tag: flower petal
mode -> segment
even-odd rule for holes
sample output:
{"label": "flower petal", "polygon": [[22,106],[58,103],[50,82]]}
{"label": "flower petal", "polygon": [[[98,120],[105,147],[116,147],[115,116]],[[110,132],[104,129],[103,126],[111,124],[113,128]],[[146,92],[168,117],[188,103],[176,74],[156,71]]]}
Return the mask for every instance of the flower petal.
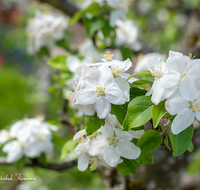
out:
{"label": "flower petal", "polygon": [[106,163],[112,167],[114,167],[119,163],[120,159],[120,158],[119,154],[117,154],[114,147],[113,146],[109,146],[109,148],[103,153],[105,161],[106,161]]}
{"label": "flower petal", "polygon": [[105,119],[109,114],[111,110],[111,106],[110,102],[108,102],[104,96],[100,96],[102,97],[99,97],[94,105],[94,107],[97,112],[98,117],[101,119]]}
{"label": "flower petal", "polygon": [[119,139],[119,142],[118,142],[116,147],[115,148],[116,152],[121,156],[129,159],[135,159],[139,157],[141,153],[141,149],[138,147],[133,143],[125,139]]}
{"label": "flower petal", "polygon": [[86,105],[92,104],[96,102],[97,100],[97,93],[94,92],[96,91],[87,90],[83,90],[85,91],[81,91],[77,92],[76,97],[79,104]]}
{"label": "flower petal", "polygon": [[102,139],[97,141],[94,141],[91,146],[89,151],[89,155],[90,153],[93,157],[94,156],[105,152],[109,147],[107,140],[107,139],[102,136]]}
{"label": "flower petal", "polygon": [[79,171],[85,171],[87,169],[89,162],[89,154],[84,152],[80,154],[79,153],[78,160],[78,167]]}
{"label": "flower petal", "polygon": [[195,116],[194,112],[190,109],[188,108],[184,108],[186,109],[181,110],[175,118],[172,123],[171,129],[172,133],[176,135],[177,134],[178,134],[184,130],[192,124],[195,117]]}

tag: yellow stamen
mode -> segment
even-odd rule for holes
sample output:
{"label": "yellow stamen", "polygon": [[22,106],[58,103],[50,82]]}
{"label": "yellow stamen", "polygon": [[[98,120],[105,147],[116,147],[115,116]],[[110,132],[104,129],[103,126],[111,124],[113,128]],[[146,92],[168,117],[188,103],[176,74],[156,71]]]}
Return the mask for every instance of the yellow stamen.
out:
{"label": "yellow stamen", "polygon": [[121,75],[121,69],[120,71],[119,66],[115,66],[114,64],[110,66],[110,70],[112,73],[114,78],[115,78]]}
{"label": "yellow stamen", "polygon": [[193,57],[192,53],[190,53],[188,54],[191,60],[193,60],[195,58],[195,54]]}
{"label": "yellow stamen", "polygon": [[106,60],[107,61],[112,61],[112,59],[114,55],[115,54],[110,54],[110,52],[108,50],[105,55],[102,55],[102,58],[103,56]]}
{"label": "yellow stamen", "polygon": [[152,64],[151,67],[150,66],[152,76],[158,77],[158,78],[162,77],[163,74],[161,72],[162,68],[163,67],[159,66],[155,68]]}
{"label": "yellow stamen", "polygon": [[73,94],[73,92],[69,91],[69,93],[67,95],[67,99],[71,99],[71,98]]}
{"label": "yellow stamen", "polygon": [[111,137],[107,137],[108,144],[111,146],[113,145],[115,147],[118,145],[116,144],[120,141],[117,139],[116,138],[114,135]]}
{"label": "yellow stamen", "polygon": [[200,112],[200,100],[197,101],[195,100],[191,103],[189,108],[192,109],[193,112],[197,111]]}
{"label": "yellow stamen", "polygon": [[105,83],[104,86],[101,86],[101,83],[100,85],[96,87],[96,91],[95,92],[100,96],[104,96],[105,95],[105,91],[106,87],[105,89]]}

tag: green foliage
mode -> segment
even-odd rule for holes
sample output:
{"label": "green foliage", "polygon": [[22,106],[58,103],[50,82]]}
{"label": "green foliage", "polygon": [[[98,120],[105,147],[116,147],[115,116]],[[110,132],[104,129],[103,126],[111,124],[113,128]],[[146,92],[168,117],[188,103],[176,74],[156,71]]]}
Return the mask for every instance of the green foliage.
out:
{"label": "green foliage", "polygon": [[50,59],[49,58],[48,65],[49,65],[53,68],[55,69],[66,70],[67,70],[66,59],[67,55],[62,55],[54,57]]}
{"label": "green foliage", "polygon": [[129,59],[127,58],[132,59],[132,55],[133,53],[131,49],[130,51],[130,49],[123,46],[120,46],[119,48],[121,52],[123,59],[124,60]]}
{"label": "green foliage", "polygon": [[159,147],[162,141],[162,137],[160,133],[158,131],[154,130],[150,130],[146,132],[142,135],[142,136],[139,140],[138,139],[137,146],[141,148],[141,153],[143,154],[147,154],[151,152]]}
{"label": "green foliage", "polygon": [[123,158],[123,162],[117,165],[117,169],[121,174],[125,176],[131,173],[136,174],[137,172],[137,165],[136,165],[134,160],[130,160],[125,158]]}
{"label": "green foliage", "polygon": [[137,73],[134,74],[128,77],[126,80],[127,81],[133,77],[138,76],[148,77],[152,77],[152,75],[149,70],[147,70]]}
{"label": "green foliage", "polygon": [[153,127],[156,128],[157,128],[158,125],[161,119],[167,112],[165,108],[165,101],[160,102],[158,105],[153,105],[152,109],[153,123]]}
{"label": "green foliage", "polygon": [[28,158],[24,156],[21,158],[21,159],[16,162],[15,161],[15,166],[18,170],[19,169],[23,168],[26,164],[28,160]]}
{"label": "green foliage", "polygon": [[131,101],[128,106],[128,112],[124,121],[123,125],[123,129],[127,131],[131,129],[131,128],[138,127],[145,124],[146,122],[152,118],[152,114],[151,111],[153,104],[151,101],[151,97],[147,96],[138,96]]}
{"label": "green foliage", "polygon": [[[127,113],[128,103],[123,104],[125,105],[113,105],[112,103],[111,108],[112,112],[114,113],[117,118],[117,119],[122,126],[123,123]],[[144,90],[138,88],[132,87],[130,90],[130,100],[131,100],[138,96],[146,94],[146,92],[148,91]]]}
{"label": "green foliage", "polygon": [[85,119],[85,126],[87,134],[88,135],[90,135],[97,131],[101,126],[105,125],[105,119],[99,119],[97,115],[97,113],[95,113],[95,114],[91,116],[87,116],[86,114]]}
{"label": "green foliage", "polygon": [[73,150],[74,150],[77,144],[75,141],[71,140],[67,141],[63,146],[61,152],[61,159],[63,159],[66,155],[67,154]]}
{"label": "green foliage", "polygon": [[152,153],[146,153],[148,154],[142,153],[141,154],[139,158],[137,158],[138,165],[139,163],[140,165],[143,164],[154,164],[153,160],[153,156]]}
{"label": "green foliage", "polygon": [[192,145],[190,145],[193,134],[193,125],[192,125],[186,129],[178,134],[176,135],[175,135],[171,133],[171,136],[170,137],[173,149],[173,156],[176,157],[181,155],[189,148],[189,150],[191,150],[191,148],[188,147]]}

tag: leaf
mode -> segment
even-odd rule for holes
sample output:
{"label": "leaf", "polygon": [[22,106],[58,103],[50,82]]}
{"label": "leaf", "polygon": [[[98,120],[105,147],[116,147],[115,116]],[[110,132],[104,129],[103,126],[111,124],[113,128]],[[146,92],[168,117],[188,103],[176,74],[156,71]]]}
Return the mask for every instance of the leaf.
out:
{"label": "leaf", "polygon": [[[124,60],[129,59],[127,58],[132,59],[132,54],[133,54],[132,50],[123,46],[120,46],[119,48],[121,52],[123,59]],[[126,81],[128,81],[127,79]]]}
{"label": "leaf", "polygon": [[24,156],[21,158],[21,159],[15,162],[15,167],[18,169],[20,169],[25,166],[28,160],[28,158]]}
{"label": "leaf", "polygon": [[192,141],[191,141],[187,149],[189,152],[192,152],[194,148]]}
{"label": "leaf", "polygon": [[158,105],[153,105],[152,111],[153,121],[153,125],[155,129],[158,125],[161,119],[167,112],[165,108],[165,101],[160,102]]}
{"label": "leaf", "polygon": [[169,147],[169,141],[168,137],[165,137],[164,139],[164,143],[166,147],[170,150],[172,149]]}
{"label": "leaf", "polygon": [[152,114],[151,111],[153,103],[151,101],[151,97],[147,96],[138,96],[131,101],[128,106],[128,112],[124,121],[123,125],[123,129],[127,131],[131,128],[138,127],[145,124],[146,122],[152,118]]}
{"label": "leaf", "polygon": [[133,84],[139,85],[146,84],[152,84],[154,83],[148,80],[136,80],[138,81],[134,81]]}
{"label": "leaf", "polygon": [[142,136],[139,140],[138,139],[137,146],[141,148],[141,153],[143,154],[147,154],[151,152],[159,147],[162,141],[162,137],[160,133],[158,131],[154,130],[150,130],[146,132],[142,135]]}
{"label": "leaf", "polygon": [[104,17],[94,17],[91,19],[89,19],[85,17],[84,20],[85,25],[87,33],[89,36],[92,36],[94,33],[95,32],[103,28],[104,26],[105,28],[106,22],[103,18]]}
{"label": "leaf", "polygon": [[62,69],[67,69],[66,62],[66,57],[68,56],[64,55],[59,55],[61,56],[57,56],[52,58],[48,61],[48,66],[49,64],[52,68],[59,69],[64,70]]}
{"label": "leaf", "polygon": [[112,112],[114,113],[117,118],[117,119],[121,125],[122,125],[127,113],[127,111],[128,103],[123,104],[125,105],[113,105],[112,103],[111,108]]}
{"label": "leaf", "polygon": [[86,115],[85,118],[85,126],[87,134],[88,135],[90,135],[97,131],[101,126],[105,125],[105,119],[99,119],[97,115],[97,113],[96,113],[92,116],[90,116]]}
{"label": "leaf", "polygon": [[141,154],[139,158],[137,158],[138,164],[141,164],[139,165],[144,164],[154,164],[153,160],[153,156],[152,153],[147,153],[149,154]]}
{"label": "leaf", "polygon": [[174,157],[182,155],[188,148],[190,144],[193,134],[193,125],[189,126],[188,128],[176,135],[175,135],[171,133],[171,136],[170,136],[173,149],[173,155]]}
{"label": "leaf", "polygon": [[137,172],[137,165],[136,165],[134,160],[130,160],[125,158],[123,158],[123,162],[117,165],[117,168],[120,173],[125,176],[131,173],[136,174]]}
{"label": "leaf", "polygon": [[45,165],[47,165],[46,156],[45,152],[44,154],[43,152],[40,156],[39,158],[38,156],[38,160]]}
{"label": "leaf", "polygon": [[67,154],[71,151],[74,150],[77,144],[75,141],[71,140],[67,141],[63,146],[61,152],[61,159],[63,159],[66,155]]}
{"label": "leaf", "polygon": [[78,11],[77,13],[76,11],[76,15],[75,13],[72,18],[70,20],[70,24],[72,25],[77,23],[78,21],[79,20],[80,20],[84,12],[85,11]]}
{"label": "leaf", "polygon": [[145,71],[133,74],[134,75],[129,76],[126,80],[127,81],[131,78],[135,76],[139,76],[148,77],[152,77],[152,75],[149,70],[145,70]]}
{"label": "leaf", "polygon": [[[122,125],[127,113],[128,103],[123,104],[125,105],[113,105],[112,103],[111,108],[112,112],[114,113],[117,118],[117,119],[121,125]],[[147,91],[146,90],[142,90],[137,88],[131,88],[130,91],[130,100],[134,99],[136,97],[141,95],[145,95]]]}

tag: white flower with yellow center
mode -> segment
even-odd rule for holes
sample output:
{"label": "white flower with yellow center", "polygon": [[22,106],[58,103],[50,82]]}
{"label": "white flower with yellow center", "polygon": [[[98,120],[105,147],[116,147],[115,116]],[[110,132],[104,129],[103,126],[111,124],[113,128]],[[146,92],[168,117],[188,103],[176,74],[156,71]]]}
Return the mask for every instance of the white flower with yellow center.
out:
{"label": "white flower with yellow center", "polygon": [[11,132],[6,131],[8,130],[3,129],[1,130],[0,131],[0,144],[2,144],[12,139],[13,138],[10,133]]}
{"label": "white flower with yellow center", "polygon": [[76,97],[77,100],[79,104],[84,105],[89,105],[93,104],[99,118],[103,119],[107,117],[111,110],[111,103],[117,105],[121,105],[125,103],[126,102],[126,98],[124,94],[118,85],[114,80],[113,76],[109,69],[110,68],[106,65],[99,67],[100,74],[98,78],[99,79],[91,78],[85,78],[84,83],[84,88],[83,88],[77,92]]}
{"label": "white flower with yellow center", "polygon": [[170,98],[166,101],[165,106],[168,112],[172,115],[178,114],[177,115],[173,121],[171,126],[171,130],[173,134],[178,134],[182,131],[184,130],[192,124],[196,116],[196,118],[199,122],[200,120],[200,89],[199,92],[189,97],[188,96],[189,100],[184,99],[177,90]]}
{"label": "white flower with yellow center", "polygon": [[166,65],[167,69],[176,71],[179,74],[177,74],[179,77],[179,82],[177,85],[178,88],[182,97],[189,101],[192,96],[195,97],[195,95],[200,87],[200,63],[200,59],[194,59],[184,55],[182,53],[170,51],[169,53],[169,57],[166,62]]}
{"label": "white flower with yellow center", "polygon": [[123,131],[118,131],[116,134],[114,127],[108,123],[106,122],[105,126],[102,126],[99,131],[102,133],[98,136],[97,140],[92,143],[90,148],[89,153],[90,154],[94,156],[96,155],[103,154],[103,157],[105,161],[109,166],[114,167],[119,163],[120,163],[120,160],[121,156],[125,158],[131,159],[135,159],[139,157],[142,150],[133,143],[129,141],[133,140],[128,137],[128,138],[125,137]]}
{"label": "white flower with yellow center", "polygon": [[180,78],[180,76],[178,72],[172,70],[168,70],[164,61],[158,57],[150,57],[147,62],[147,68],[155,78],[155,80],[151,89],[150,90],[151,94],[152,92],[152,97],[151,99],[153,103],[157,105],[159,102],[171,96],[176,90],[178,86]]}

